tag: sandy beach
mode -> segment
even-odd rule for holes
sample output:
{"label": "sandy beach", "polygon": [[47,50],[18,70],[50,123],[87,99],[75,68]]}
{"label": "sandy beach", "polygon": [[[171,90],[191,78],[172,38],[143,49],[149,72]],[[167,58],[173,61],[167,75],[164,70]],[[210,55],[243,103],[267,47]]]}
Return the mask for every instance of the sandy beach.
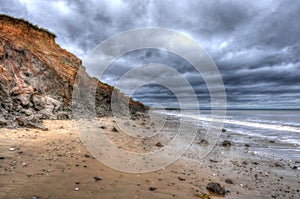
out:
{"label": "sandy beach", "polygon": [[[224,144],[224,140],[230,140],[230,132],[223,132],[218,143],[210,153],[204,158],[198,158],[192,146],[179,160],[162,169],[153,172],[138,174],[131,174],[115,170],[106,166],[92,156],[83,144],[74,125],[74,121],[46,120],[43,124],[49,129],[46,131],[26,128],[10,129],[2,128],[0,135],[1,144],[0,149],[0,198],[6,199],[25,198],[118,198],[221,198],[225,196],[215,194],[207,190],[207,184],[211,182],[219,183],[226,191],[225,198],[300,198],[299,161],[292,162],[263,157],[258,154],[251,152],[251,144],[237,143]],[[116,125],[112,118],[101,118],[100,122],[105,126],[103,130],[112,138],[117,134],[112,130]],[[155,140],[150,141],[141,149],[148,151],[163,146],[168,139],[161,141],[161,146],[157,146]],[[143,121],[135,121],[141,124],[134,127],[138,131],[142,131],[144,127]],[[124,150],[128,139],[122,139],[123,143],[114,140],[118,144],[123,144]],[[131,149],[137,147],[140,143],[131,144]]]}

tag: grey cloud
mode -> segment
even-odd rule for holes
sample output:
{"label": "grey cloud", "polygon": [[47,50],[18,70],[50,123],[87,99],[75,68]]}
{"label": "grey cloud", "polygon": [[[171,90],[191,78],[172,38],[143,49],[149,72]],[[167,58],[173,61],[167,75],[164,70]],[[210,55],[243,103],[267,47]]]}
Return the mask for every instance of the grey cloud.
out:
{"label": "grey cloud", "polygon": [[[177,30],[191,37],[203,45],[216,63],[222,75],[226,89],[227,99],[231,107],[249,106],[270,107],[289,107],[300,108],[299,88],[300,66],[300,2],[291,0],[283,1],[270,0],[266,1],[241,1],[237,0],[229,1],[222,0],[202,1],[175,1],[168,0],[156,1],[150,0],[140,1],[136,0],[94,1],[76,1],[66,0],[38,1],[34,3],[13,0],[1,2],[0,11],[17,17],[21,17],[52,31],[58,36],[57,41],[60,45],[83,59],[87,56],[98,43],[115,34],[128,29],[155,26]],[[208,90],[203,79],[187,61],[173,54],[160,50],[153,50],[149,49],[129,53],[113,63],[103,76],[102,80],[111,84],[115,84],[121,76],[131,69],[149,63],[158,63],[171,66],[183,75],[193,87],[198,95],[199,100],[206,102],[210,101]],[[156,85],[149,85],[141,88],[136,94],[137,98],[152,104],[162,99],[175,103],[173,94]],[[144,78],[142,74],[136,78],[132,78],[131,82],[138,82],[138,78]]]}
{"label": "grey cloud", "polygon": [[21,3],[17,0],[12,0],[8,1],[1,1],[0,7],[0,11],[4,13],[12,16],[22,17],[27,15],[28,14],[27,12],[26,5],[25,5]]}

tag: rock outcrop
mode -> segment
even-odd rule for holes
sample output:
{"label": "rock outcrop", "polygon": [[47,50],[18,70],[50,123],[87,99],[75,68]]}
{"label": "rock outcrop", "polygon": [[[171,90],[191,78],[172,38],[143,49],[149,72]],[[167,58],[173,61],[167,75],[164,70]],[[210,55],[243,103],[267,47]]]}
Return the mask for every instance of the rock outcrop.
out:
{"label": "rock outcrop", "polygon": [[[38,27],[22,19],[18,19],[4,15],[0,15],[0,126],[28,126],[39,123],[41,119],[68,119],[72,117],[71,104],[72,106],[72,92],[77,72],[82,66],[82,61],[72,54],[61,48],[55,42],[55,35],[47,30]],[[112,92],[114,88],[93,78],[97,85],[96,99],[95,100],[96,112],[98,116],[107,116],[111,114],[110,100]],[[145,110],[145,106],[141,102],[136,102],[130,99],[130,109],[132,113]],[[118,93],[122,97],[126,98],[122,93]]]}

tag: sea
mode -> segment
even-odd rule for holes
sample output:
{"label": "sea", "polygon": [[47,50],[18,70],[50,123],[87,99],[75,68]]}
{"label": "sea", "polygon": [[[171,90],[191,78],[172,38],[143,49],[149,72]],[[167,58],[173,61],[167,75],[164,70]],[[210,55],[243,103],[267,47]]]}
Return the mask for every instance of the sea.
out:
{"label": "sea", "polygon": [[[224,116],[224,120],[218,120],[224,122],[224,128],[230,136],[231,141],[238,143],[250,144],[250,149],[255,153],[262,155],[262,157],[271,157],[280,159],[284,159],[300,161],[300,110],[226,110],[226,115]],[[187,119],[191,119],[190,121],[196,125],[204,128],[211,124],[210,122],[212,117],[210,110],[200,110],[199,114],[193,110],[184,111],[184,115],[180,110],[169,110],[167,111],[163,111],[163,114],[176,116]]]}

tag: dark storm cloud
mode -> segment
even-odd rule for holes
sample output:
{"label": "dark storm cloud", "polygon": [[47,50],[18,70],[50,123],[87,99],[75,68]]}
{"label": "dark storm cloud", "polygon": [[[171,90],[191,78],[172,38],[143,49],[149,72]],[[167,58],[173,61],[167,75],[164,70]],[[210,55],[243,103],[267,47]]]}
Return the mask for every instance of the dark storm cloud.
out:
{"label": "dark storm cloud", "polygon": [[[179,1],[169,0],[157,1],[149,0],[141,1],[137,0],[129,1],[116,0],[108,1],[76,1],[66,0],[38,1],[15,0],[11,1],[1,1],[0,8],[1,12],[26,19],[52,31],[57,35],[57,42],[63,47],[84,59],[98,43],[114,34],[134,28],[149,27],[155,26],[177,30],[201,43],[216,63],[222,75],[225,86],[229,107],[263,107],[300,108],[300,55],[300,2],[291,0],[283,1],[272,0],[260,1],[219,1],[215,0],[209,1]],[[122,57],[114,63],[106,72],[102,79],[108,83],[115,84],[120,77],[132,68],[149,63],[159,63],[171,66],[183,75],[191,84],[195,90],[199,99],[205,102],[209,102],[209,94],[204,81],[201,77],[189,63],[180,57],[162,50],[149,50],[136,51]],[[141,87],[134,97],[153,104],[164,99],[174,102],[171,92],[159,86],[152,85]],[[138,82],[138,78],[144,78],[140,75],[137,79],[133,78],[131,83]],[[184,87],[179,94],[184,94]]]}

